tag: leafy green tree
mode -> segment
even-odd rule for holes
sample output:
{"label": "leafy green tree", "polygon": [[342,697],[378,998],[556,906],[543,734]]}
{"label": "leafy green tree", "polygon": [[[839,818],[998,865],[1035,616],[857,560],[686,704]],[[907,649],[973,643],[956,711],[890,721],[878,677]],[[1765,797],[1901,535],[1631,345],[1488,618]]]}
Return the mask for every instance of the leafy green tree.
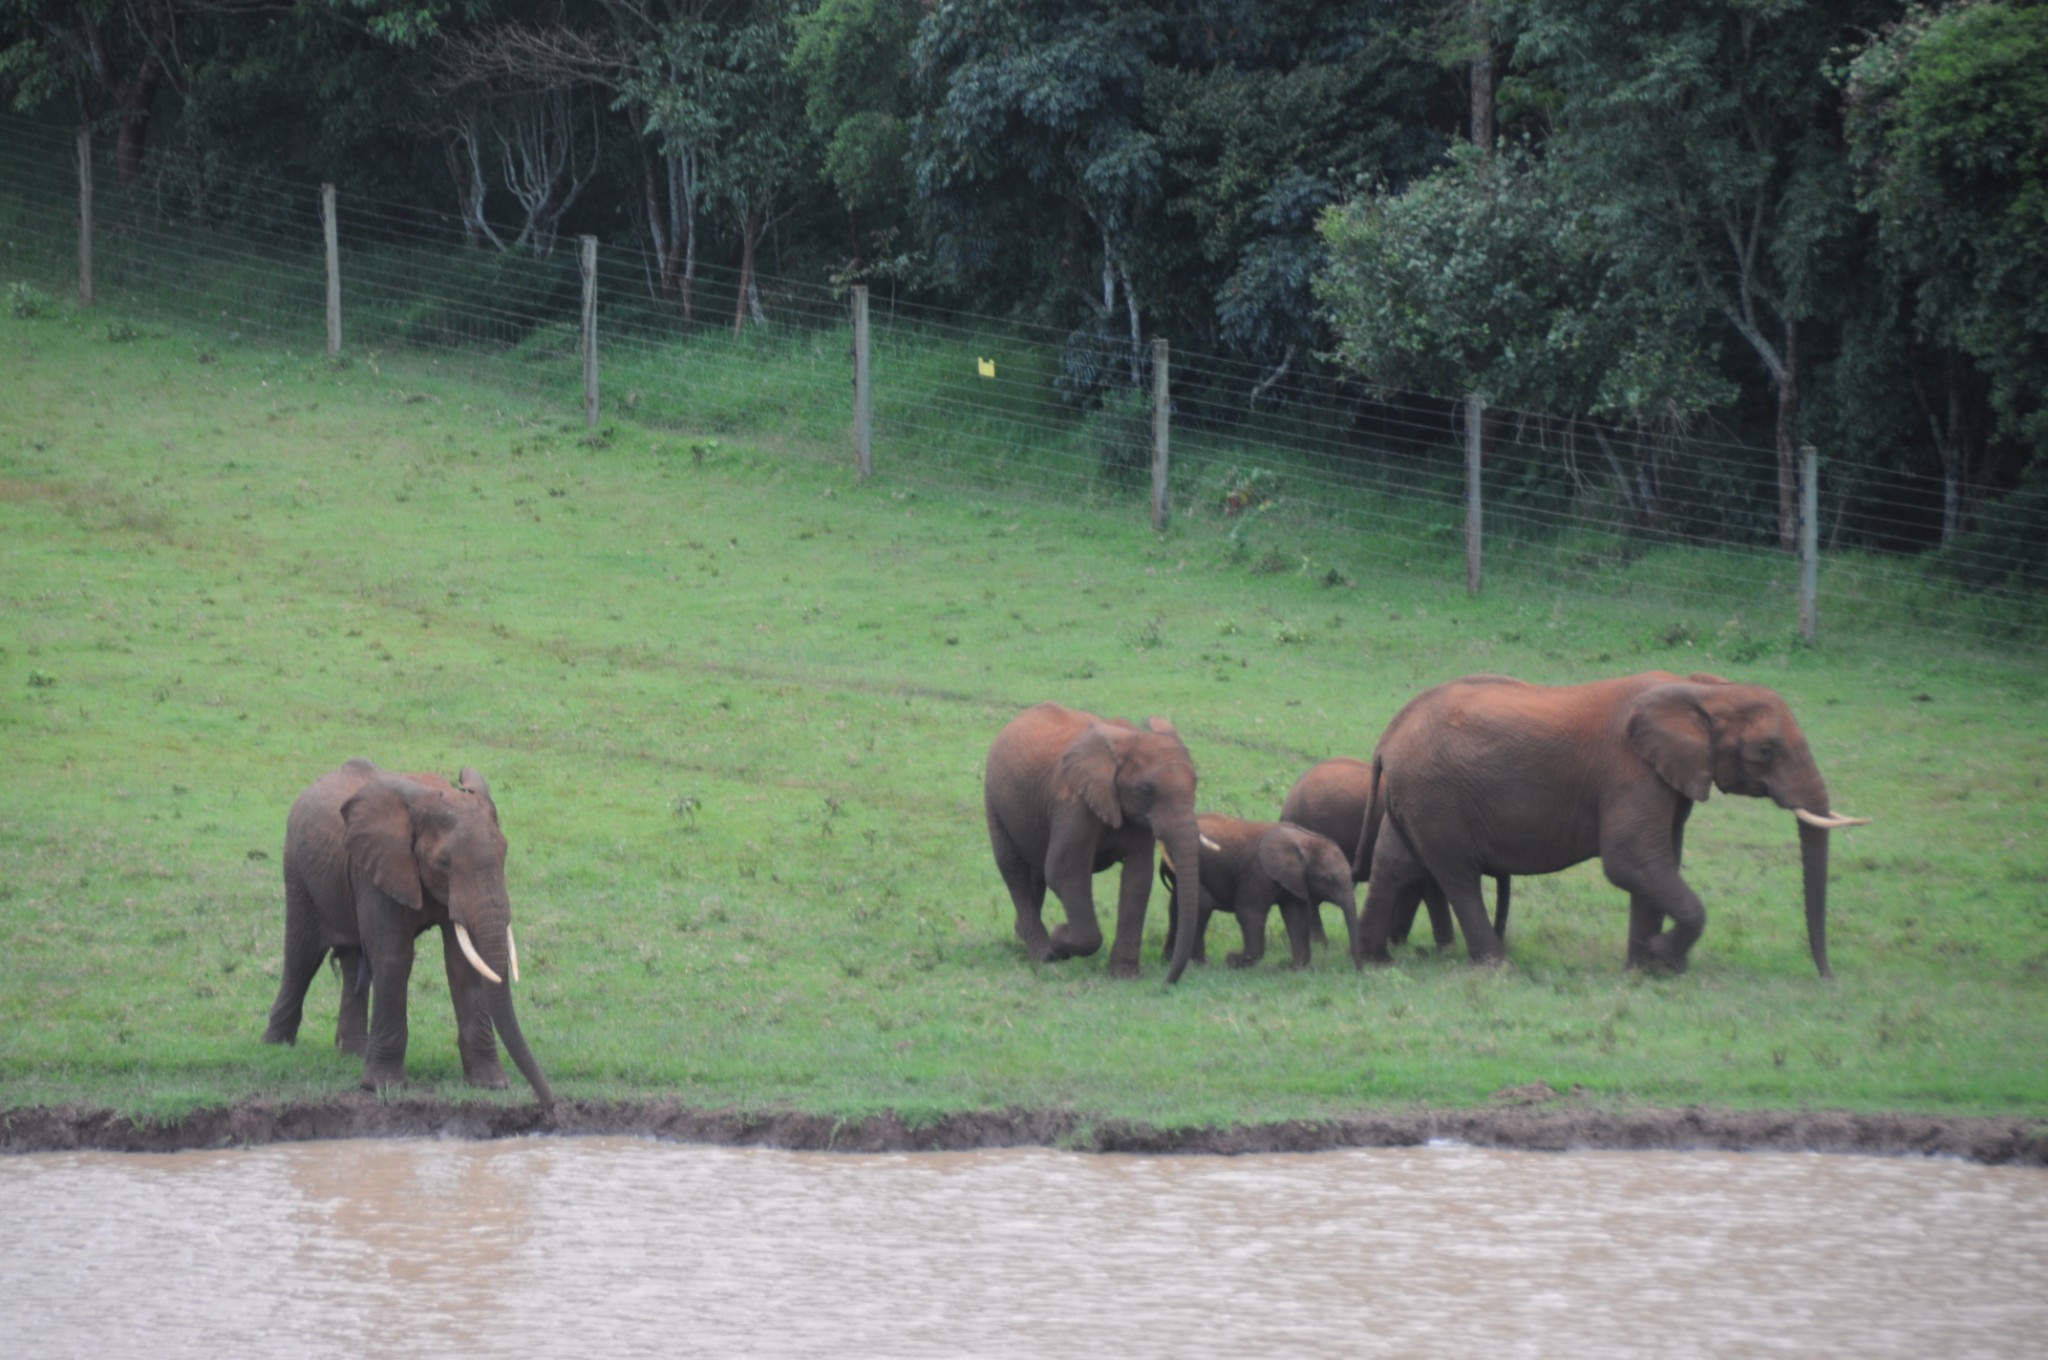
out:
{"label": "leafy green tree", "polygon": [[1775,391],[1779,541],[1789,550],[1796,529],[1796,452],[1807,348],[1828,308],[1854,220],[1853,194],[1841,143],[1839,97],[1824,73],[1831,54],[1897,13],[1893,0],[1706,0],[1684,5],[1647,5],[1625,0],[1500,0],[1501,18],[1515,35],[1516,99],[1552,109],[1547,152],[1638,291],[1650,297],[1692,299],[1692,308],[1717,315],[1740,337]]}
{"label": "leafy green tree", "polygon": [[1571,417],[1588,417],[1582,430],[1610,466],[1617,498],[1639,523],[1656,523],[1661,513],[1653,441],[1608,439],[1606,422],[1640,431],[1674,430],[1730,398],[1730,386],[1715,373],[1713,348],[1684,313],[1684,299],[1643,291],[1610,249],[1593,215],[1557,170],[1513,146],[1494,154],[1464,143],[1438,172],[1398,192],[1382,192],[1327,211],[1321,221],[1330,256],[1316,286],[1339,336],[1335,356],[1341,364],[1379,386],[1452,396],[1475,390],[1492,406],[1564,416],[1566,436],[1580,432]]}
{"label": "leafy green tree", "polygon": [[1024,253],[1046,259],[1031,247],[1084,230],[1098,242],[1100,297],[1089,329],[1100,345],[1070,344],[1068,359],[1074,386],[1091,392],[1104,380],[1121,296],[1127,333],[1125,360],[1132,386],[1141,376],[1141,302],[1132,273],[1132,251],[1159,196],[1162,164],[1157,138],[1143,123],[1142,93],[1145,59],[1161,39],[1158,18],[1150,9],[1105,0],[941,0],[921,26],[911,59],[920,107],[910,126],[910,165],[942,265],[959,277],[971,276],[1012,243],[1018,222],[1040,236]]}
{"label": "leafy green tree", "polygon": [[871,228],[881,228],[889,218],[899,223],[912,191],[905,159],[909,149],[908,121],[914,110],[910,77],[910,54],[923,8],[918,0],[821,0],[815,10],[792,17],[795,41],[788,60],[803,88],[805,113],[812,134],[822,148],[823,172],[847,210],[856,269],[863,259],[861,216],[868,213]]}
{"label": "leafy green tree", "polygon": [[1918,7],[1866,43],[1846,69],[1849,145],[1859,176],[1859,203],[1876,221],[1886,277],[1909,345],[1922,351],[1898,367],[1924,415],[1944,474],[1943,542],[1954,542],[1994,477],[1999,449],[1979,414],[1987,398],[2001,433],[2038,453],[2048,447],[2048,143],[2048,5],[1971,0],[1942,8]]}
{"label": "leafy green tree", "polygon": [[115,164],[121,183],[131,183],[142,171],[150,123],[159,94],[177,75],[179,30],[202,21],[203,7],[192,0],[0,0],[0,87],[20,110],[37,109],[69,95],[82,126],[111,126],[116,138]]}

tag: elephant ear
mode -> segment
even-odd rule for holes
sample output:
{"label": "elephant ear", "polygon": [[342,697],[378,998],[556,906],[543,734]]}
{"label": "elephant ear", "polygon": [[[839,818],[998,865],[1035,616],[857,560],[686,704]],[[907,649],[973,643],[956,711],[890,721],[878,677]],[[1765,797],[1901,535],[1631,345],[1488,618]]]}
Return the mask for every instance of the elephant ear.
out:
{"label": "elephant ear", "polygon": [[1113,829],[1121,827],[1123,815],[1115,784],[1117,753],[1106,726],[1098,723],[1091,726],[1067,748],[1061,759],[1061,775],[1064,781],[1096,816]]}
{"label": "elephant ear", "polygon": [[1712,790],[1712,727],[1708,716],[1688,686],[1664,685],[1643,694],[1635,700],[1625,728],[1628,744],[1669,786],[1693,802],[1706,802]]}
{"label": "elephant ear", "polygon": [[1155,734],[1171,737],[1178,739],[1177,729],[1171,721],[1163,717],[1157,716],[1152,716],[1147,718],[1145,725],[1146,729]]}
{"label": "elephant ear", "polygon": [[1305,901],[1310,899],[1306,873],[1309,861],[1308,847],[1300,832],[1283,827],[1267,833],[1260,838],[1256,854],[1256,866],[1277,884],[1290,897]]}
{"label": "elephant ear", "polygon": [[497,824],[497,812],[488,785],[481,773],[473,767],[465,765],[461,768],[458,783],[463,790],[481,797],[490,813],[493,825]]}
{"label": "elephant ear", "polygon": [[345,852],[353,874],[367,876],[380,891],[415,911],[423,910],[422,889],[415,861],[414,840],[414,814],[407,784],[393,778],[379,777],[363,785],[340,809],[345,828]]}
{"label": "elephant ear", "polygon": [[1734,683],[1725,678],[1711,673],[1703,673],[1697,672],[1690,674],[1687,678],[1691,683],[1709,685],[1728,685]]}

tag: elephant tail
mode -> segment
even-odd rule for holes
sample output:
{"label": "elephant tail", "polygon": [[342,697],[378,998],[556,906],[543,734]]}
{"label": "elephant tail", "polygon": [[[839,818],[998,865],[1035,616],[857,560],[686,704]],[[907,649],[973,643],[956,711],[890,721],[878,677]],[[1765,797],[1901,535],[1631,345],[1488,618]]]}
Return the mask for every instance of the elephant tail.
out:
{"label": "elephant tail", "polygon": [[1386,813],[1384,789],[1384,770],[1382,758],[1375,753],[1371,768],[1371,775],[1358,844],[1353,852],[1352,873],[1355,882],[1368,880],[1378,834]]}

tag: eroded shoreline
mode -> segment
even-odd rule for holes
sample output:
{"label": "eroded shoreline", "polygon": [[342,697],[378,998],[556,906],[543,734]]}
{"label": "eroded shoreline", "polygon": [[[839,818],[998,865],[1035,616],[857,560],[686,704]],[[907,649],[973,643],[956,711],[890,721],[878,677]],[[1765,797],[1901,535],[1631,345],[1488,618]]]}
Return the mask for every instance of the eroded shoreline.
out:
{"label": "eroded shoreline", "polygon": [[1572,1098],[1464,1109],[1415,1109],[1267,1123],[1171,1128],[1062,1111],[999,1110],[955,1114],[913,1124],[890,1112],[851,1120],[795,1111],[703,1109],[671,1100],[561,1101],[548,1112],[531,1103],[506,1104],[352,1093],[316,1101],[284,1102],[254,1099],[159,1121],[77,1106],[29,1106],[0,1111],[0,1154],[67,1151],[167,1152],[325,1139],[422,1137],[484,1140],[528,1136],[631,1136],[719,1146],[853,1152],[954,1151],[1033,1146],[1102,1153],[1241,1155],[1416,1146],[1438,1140],[1514,1150],[1762,1151],[1954,1157],[1988,1165],[2048,1166],[2048,1121],[2033,1118],[1854,1113],[1842,1111],[1736,1111],[1709,1107],[1633,1110],[1594,1109]]}

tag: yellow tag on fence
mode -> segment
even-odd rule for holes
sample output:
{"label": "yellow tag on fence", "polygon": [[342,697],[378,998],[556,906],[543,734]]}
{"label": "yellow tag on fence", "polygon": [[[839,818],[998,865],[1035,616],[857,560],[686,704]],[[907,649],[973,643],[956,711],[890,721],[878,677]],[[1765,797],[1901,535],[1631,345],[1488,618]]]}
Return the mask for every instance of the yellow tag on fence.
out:
{"label": "yellow tag on fence", "polygon": [[994,378],[996,374],[995,360],[986,358],[977,358],[978,374],[985,378]]}

